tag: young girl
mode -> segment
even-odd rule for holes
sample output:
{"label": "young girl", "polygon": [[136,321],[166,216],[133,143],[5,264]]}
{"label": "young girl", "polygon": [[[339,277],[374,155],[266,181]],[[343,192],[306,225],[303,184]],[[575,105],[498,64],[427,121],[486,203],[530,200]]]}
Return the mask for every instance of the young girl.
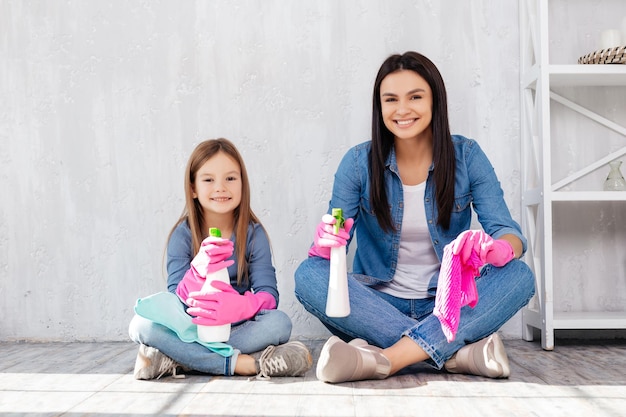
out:
{"label": "young girl", "polygon": [[[276,309],[279,297],[268,237],[262,225],[251,209],[248,177],[242,158],[234,145],[225,138],[201,142],[191,154],[186,168],[185,183],[186,208],[169,235],[167,249],[168,291],[177,295],[187,312],[181,320],[163,320],[174,323],[168,327],[136,314],[131,321],[129,331],[131,339],[140,344],[134,371],[135,379],[151,379],[170,374],[176,375],[176,367],[216,375],[302,376],[312,365],[312,358],[306,346],[299,342],[289,342],[292,326],[290,318],[283,312]],[[199,343],[184,341],[179,337],[191,323],[219,325],[232,322],[229,344],[234,349],[231,356],[221,355]],[[221,292],[205,295],[201,291],[207,272],[227,266],[231,285],[221,285]],[[210,228],[219,228],[224,239],[208,238]]]}
{"label": "young girl", "polygon": [[[508,377],[510,371],[504,346],[495,332],[529,301],[534,292],[534,277],[527,265],[518,259],[525,251],[526,241],[504,202],[501,186],[489,161],[476,141],[449,133],[446,92],[442,77],[432,61],[415,52],[408,52],[402,55],[391,55],[382,65],[375,80],[373,99],[372,139],[349,150],[338,167],[329,208],[341,208],[347,220],[337,236],[333,232],[334,218],[326,214],[318,226],[308,259],[302,262],[295,274],[297,299],[334,334],[322,348],[316,372],[320,380],[332,383],[368,379],[383,379],[410,365],[423,361],[437,368],[495,378]],[[359,239],[348,283],[351,313],[345,318],[326,317],[325,308],[328,283],[330,248],[350,244],[354,231]],[[466,278],[463,288],[471,290],[476,275],[477,302],[461,307],[456,334],[445,333],[436,306],[437,290],[443,294],[451,288],[437,288],[440,274],[448,278],[450,270],[443,271],[444,259],[456,259]],[[470,230],[472,207],[476,213],[483,230]]]}

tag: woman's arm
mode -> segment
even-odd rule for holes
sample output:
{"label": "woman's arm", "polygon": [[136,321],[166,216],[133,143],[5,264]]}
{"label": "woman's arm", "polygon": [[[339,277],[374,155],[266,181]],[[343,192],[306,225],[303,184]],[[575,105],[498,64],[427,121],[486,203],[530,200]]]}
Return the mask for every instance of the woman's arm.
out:
{"label": "woman's arm", "polygon": [[501,236],[500,235],[499,239],[504,240],[510,243],[513,249],[515,256],[515,258],[519,258],[522,254],[523,250],[523,245],[521,240],[516,235],[512,234],[506,234]]}

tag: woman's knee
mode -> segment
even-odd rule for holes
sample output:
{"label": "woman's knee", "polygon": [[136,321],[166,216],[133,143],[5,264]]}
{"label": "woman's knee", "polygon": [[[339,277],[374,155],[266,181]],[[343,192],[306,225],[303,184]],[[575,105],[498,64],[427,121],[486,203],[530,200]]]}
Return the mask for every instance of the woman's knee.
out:
{"label": "woman's knee", "polygon": [[528,265],[524,261],[517,259],[510,263],[517,269],[515,273],[520,286],[521,284],[526,288],[529,298],[533,296],[535,292],[535,278],[534,274]]}
{"label": "woman's knee", "polygon": [[295,288],[295,293],[298,298],[303,297],[308,299],[311,294],[315,296],[318,291],[327,284],[329,272],[329,263],[324,259],[316,257],[312,257],[306,259],[299,265],[294,274]]}

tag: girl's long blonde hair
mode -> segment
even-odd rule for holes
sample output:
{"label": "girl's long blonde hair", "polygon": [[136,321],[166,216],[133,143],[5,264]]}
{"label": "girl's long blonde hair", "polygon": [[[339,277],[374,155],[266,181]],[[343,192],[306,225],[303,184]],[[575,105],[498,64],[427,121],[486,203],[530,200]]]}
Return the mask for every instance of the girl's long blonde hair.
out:
{"label": "girl's long blonde hair", "polygon": [[206,224],[203,215],[203,210],[198,200],[193,197],[195,180],[197,172],[204,164],[208,160],[219,152],[223,152],[234,159],[240,167],[242,184],[241,202],[234,212],[235,252],[238,267],[237,276],[238,286],[248,282],[248,264],[246,258],[247,235],[249,223],[256,223],[262,226],[259,220],[252,210],[250,203],[250,190],[248,176],[243,159],[234,144],[228,140],[223,138],[205,140],[198,144],[190,156],[186,167],[184,183],[185,193],[185,207],[180,217],[170,232],[167,241],[178,225],[187,219],[191,232],[192,240],[191,249],[194,256],[199,251],[202,241],[208,236],[205,232],[210,226]]}

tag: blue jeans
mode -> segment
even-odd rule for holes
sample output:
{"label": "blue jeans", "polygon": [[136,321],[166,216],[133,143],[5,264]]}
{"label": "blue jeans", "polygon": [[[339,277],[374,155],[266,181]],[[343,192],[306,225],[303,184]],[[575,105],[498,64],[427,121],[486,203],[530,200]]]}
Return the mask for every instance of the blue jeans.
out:
{"label": "blue jeans", "polygon": [[348,285],[351,311],[349,316],[343,318],[327,317],[325,311],[329,272],[329,261],[318,257],[311,257],[302,262],[295,273],[295,294],[306,310],[315,316],[334,334],[347,341],[358,337],[373,345],[386,348],[396,343],[403,336],[407,336],[420,346],[430,357],[426,362],[440,370],[447,360],[464,345],[483,339],[496,331],[528,303],[535,290],[534,276],[526,264],[519,260],[513,260],[501,268],[485,265],[476,281],[479,296],[477,305],[473,308],[466,306],[461,309],[460,324],[454,341],[448,343],[437,317],[432,314],[435,298],[417,299],[402,299],[383,293],[363,284],[359,278],[367,281],[367,277],[348,273]]}
{"label": "blue jeans", "polygon": [[234,374],[235,365],[239,354],[248,354],[261,351],[270,345],[277,345],[285,343],[289,340],[291,334],[292,322],[287,314],[278,310],[261,310],[254,318],[231,326],[229,343],[234,349],[232,357],[224,357],[197,343],[187,343],[180,340],[176,333],[164,326],[137,315],[134,316],[129,325],[129,337],[135,342],[156,348],[163,353],[184,367],[208,374],[229,376]]}

